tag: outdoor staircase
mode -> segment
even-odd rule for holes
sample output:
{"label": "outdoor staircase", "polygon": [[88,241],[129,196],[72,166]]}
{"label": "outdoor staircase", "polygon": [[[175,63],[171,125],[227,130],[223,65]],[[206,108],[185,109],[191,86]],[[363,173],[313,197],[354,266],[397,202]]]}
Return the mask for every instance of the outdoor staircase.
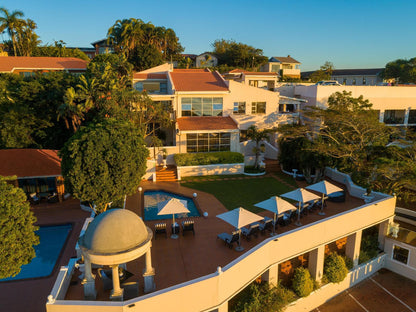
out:
{"label": "outdoor staircase", "polygon": [[279,172],[281,171],[280,165],[278,161],[279,160],[268,159],[264,159],[264,163],[266,164],[265,171],[266,169],[266,173],[270,173]]}
{"label": "outdoor staircase", "polygon": [[176,182],[177,180],[177,173],[176,166],[168,166],[165,168],[162,167],[164,166],[157,166],[156,169],[156,182]]}

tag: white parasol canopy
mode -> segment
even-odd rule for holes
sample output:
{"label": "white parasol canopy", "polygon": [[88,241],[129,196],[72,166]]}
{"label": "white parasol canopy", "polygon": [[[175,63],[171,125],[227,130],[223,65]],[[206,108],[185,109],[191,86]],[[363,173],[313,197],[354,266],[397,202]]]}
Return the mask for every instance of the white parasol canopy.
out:
{"label": "white parasol canopy", "polygon": [[241,240],[241,233],[240,229],[245,226],[252,223],[259,221],[263,219],[262,217],[247,210],[241,207],[229,211],[216,216],[217,217],[230,224],[239,230],[239,240],[238,244],[239,246],[235,249],[239,251],[240,251],[244,249],[240,244]]}
{"label": "white parasol canopy", "polygon": [[277,196],[272,196],[272,197],[266,200],[256,204],[253,206],[257,207],[270,211],[274,213],[273,226],[273,231],[272,235],[274,235],[275,234],[276,216],[287,211],[291,211],[297,209],[294,205],[281,198]]}
{"label": "white parasol canopy", "polygon": [[318,213],[321,215],[326,215],[323,211],[324,203],[324,196],[327,195],[334,193],[334,192],[343,191],[343,189],[325,180],[319,182],[306,187],[306,189],[311,190],[318,192],[322,194],[321,207],[321,211]]}
{"label": "white parasol canopy", "polygon": [[300,220],[300,208],[303,203],[314,200],[319,199],[320,197],[308,191],[303,188],[299,188],[295,190],[281,195],[283,197],[298,201],[299,205],[298,206],[298,219],[296,223],[296,225],[301,225]]}

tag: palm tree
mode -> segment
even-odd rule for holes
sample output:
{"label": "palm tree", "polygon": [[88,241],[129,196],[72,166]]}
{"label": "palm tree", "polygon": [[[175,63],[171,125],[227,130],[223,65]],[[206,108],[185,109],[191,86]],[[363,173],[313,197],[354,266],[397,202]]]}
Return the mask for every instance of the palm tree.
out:
{"label": "palm tree", "polygon": [[18,17],[23,17],[24,15],[22,11],[18,11],[16,10],[10,13],[6,8],[2,7],[1,6],[0,11],[3,15],[4,16],[0,16],[0,33],[6,30],[7,30],[8,33],[12,41],[14,55],[17,56],[17,44],[16,35],[18,34],[18,30],[23,26],[24,20],[23,20]]}
{"label": "palm tree", "polygon": [[64,119],[67,129],[71,128],[69,122],[71,122],[74,133],[78,130],[84,117],[85,108],[84,105],[75,102],[76,97],[76,93],[75,88],[71,87],[66,90],[64,98],[65,102],[58,107],[57,114],[58,114],[57,118],[58,122],[60,118]]}
{"label": "palm tree", "polygon": [[267,129],[260,131],[258,129],[254,124],[247,129],[247,138],[255,142],[256,145],[253,150],[255,153],[255,168],[258,169],[259,165],[259,157],[261,150],[260,146],[260,142],[264,140],[269,138],[269,134],[274,131],[270,129]]}

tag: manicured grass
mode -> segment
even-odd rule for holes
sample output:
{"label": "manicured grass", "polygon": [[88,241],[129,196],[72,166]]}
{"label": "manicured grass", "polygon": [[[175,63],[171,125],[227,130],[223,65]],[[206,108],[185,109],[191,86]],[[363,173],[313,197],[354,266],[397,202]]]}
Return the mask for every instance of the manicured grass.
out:
{"label": "manicured grass", "polygon": [[279,171],[280,172],[274,172],[273,174],[281,179],[287,183],[295,187],[296,188],[298,187],[294,178],[293,177],[289,175]]}
{"label": "manicured grass", "polygon": [[265,177],[263,178],[259,178],[236,180],[223,180],[209,181],[187,182],[180,182],[184,186],[213,194],[216,198],[222,202],[227,209],[231,210],[235,208],[242,207],[253,212],[259,212],[264,210],[253,206],[254,204],[262,201],[274,196],[282,194],[294,189],[286,185],[271,177]]}

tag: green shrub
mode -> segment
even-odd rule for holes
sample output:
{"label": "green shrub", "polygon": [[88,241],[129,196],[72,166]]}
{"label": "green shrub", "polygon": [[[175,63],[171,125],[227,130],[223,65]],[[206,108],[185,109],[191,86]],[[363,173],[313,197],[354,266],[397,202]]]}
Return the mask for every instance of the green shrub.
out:
{"label": "green shrub", "polygon": [[196,166],[200,165],[223,164],[244,163],[244,157],[241,153],[233,152],[212,152],[208,153],[193,153],[175,154],[174,159],[177,166]]}
{"label": "green shrub", "polygon": [[346,256],[342,256],[346,265],[347,269],[350,270],[354,267],[354,264],[352,259]]}
{"label": "green shrub", "polygon": [[371,258],[367,252],[363,250],[360,251],[359,260],[359,264],[364,263],[370,260]]}
{"label": "green shrub", "polygon": [[300,297],[305,297],[307,296],[313,291],[314,287],[314,282],[310,275],[310,273],[308,269],[301,267],[300,267],[295,270],[294,276],[292,280],[292,287],[295,293]]}
{"label": "green shrub", "polygon": [[334,252],[333,252],[325,258],[324,267],[324,273],[327,277],[329,281],[335,283],[339,283],[344,280],[348,272],[348,270],[344,260],[343,257]]}
{"label": "green shrub", "polygon": [[359,263],[363,263],[366,262],[371,259],[375,258],[378,254],[378,234],[375,230],[370,228],[368,231],[363,232],[362,240],[361,241],[360,252]]}
{"label": "green shrub", "polygon": [[271,289],[267,283],[256,284],[258,283],[253,283],[247,287],[229,302],[229,311],[232,312],[279,312],[289,303],[295,300],[295,295],[292,290],[287,289],[279,284],[278,286],[272,288]]}

